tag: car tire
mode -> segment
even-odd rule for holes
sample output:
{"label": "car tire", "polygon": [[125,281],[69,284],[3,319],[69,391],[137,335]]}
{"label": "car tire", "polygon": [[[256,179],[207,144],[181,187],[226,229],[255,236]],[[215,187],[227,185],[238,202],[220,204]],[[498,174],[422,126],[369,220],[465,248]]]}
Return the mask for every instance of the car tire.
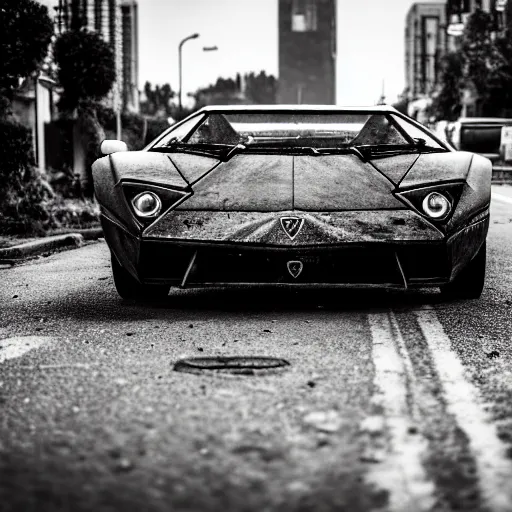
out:
{"label": "car tire", "polygon": [[111,255],[111,263],[114,282],[117,291],[121,298],[128,300],[132,300],[147,301],[163,299],[168,295],[170,287],[166,285],[152,285],[142,284],[135,279],[127,270],[123,268],[114,255]]}
{"label": "car tire", "polygon": [[475,299],[480,297],[484,286],[486,263],[486,243],[485,241],[475,256],[463,270],[457,275],[453,281],[441,287],[441,292],[446,298],[469,299]]}

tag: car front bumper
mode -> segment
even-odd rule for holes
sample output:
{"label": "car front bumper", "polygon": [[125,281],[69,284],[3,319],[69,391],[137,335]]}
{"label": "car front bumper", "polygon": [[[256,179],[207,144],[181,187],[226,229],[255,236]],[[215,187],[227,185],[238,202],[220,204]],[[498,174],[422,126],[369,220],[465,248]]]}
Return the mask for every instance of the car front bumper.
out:
{"label": "car front bumper", "polygon": [[450,282],[474,256],[485,240],[490,219],[487,215],[447,236],[433,236],[427,231],[424,238],[418,236],[413,239],[393,238],[368,240],[309,245],[283,245],[226,240],[210,241],[151,235],[136,236],[108,217],[102,216],[102,222],[109,247],[124,268],[141,282],[148,284],[163,284],[184,287],[233,286],[249,286],[374,287],[406,289],[412,287],[439,286]]}

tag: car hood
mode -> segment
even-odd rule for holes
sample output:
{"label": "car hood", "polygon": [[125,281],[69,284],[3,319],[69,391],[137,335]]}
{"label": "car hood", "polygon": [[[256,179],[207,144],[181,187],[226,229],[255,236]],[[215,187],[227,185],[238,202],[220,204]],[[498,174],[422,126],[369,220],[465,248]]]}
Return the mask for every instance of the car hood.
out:
{"label": "car hood", "polygon": [[181,210],[249,211],[260,211],[264,212],[298,210],[321,212],[387,209],[405,209],[405,205],[394,196],[393,192],[400,188],[410,188],[430,183],[466,179],[473,154],[458,152],[419,155],[408,154],[379,158],[366,162],[354,155],[325,155],[321,156],[293,155],[239,154],[224,162],[212,156],[178,153],[169,154],[141,151],[115,154],[110,156],[110,165],[115,183],[131,181],[144,182],[192,192],[191,196],[177,207]]}
{"label": "car hood", "polygon": [[188,180],[194,194],[179,206],[179,210],[256,211],[272,212],[298,209],[308,211],[335,211],[389,209],[401,209],[405,206],[392,195],[394,184],[372,165],[352,155],[330,155],[322,156],[238,154],[226,162],[215,163],[208,169],[198,169],[201,157],[181,154],[168,156],[178,171]]}

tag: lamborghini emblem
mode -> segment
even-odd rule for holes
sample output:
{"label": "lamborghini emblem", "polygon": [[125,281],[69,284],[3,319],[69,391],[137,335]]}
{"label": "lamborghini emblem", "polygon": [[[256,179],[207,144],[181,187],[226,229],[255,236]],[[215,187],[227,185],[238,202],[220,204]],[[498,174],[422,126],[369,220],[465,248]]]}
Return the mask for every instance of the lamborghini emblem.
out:
{"label": "lamborghini emblem", "polygon": [[301,261],[288,261],[287,264],[287,268],[290,274],[293,278],[297,278],[301,273],[303,269],[303,265]]}
{"label": "lamborghini emblem", "polygon": [[304,218],[294,217],[281,217],[280,219],[281,225],[284,231],[292,241],[295,238],[302,228],[304,222]]}

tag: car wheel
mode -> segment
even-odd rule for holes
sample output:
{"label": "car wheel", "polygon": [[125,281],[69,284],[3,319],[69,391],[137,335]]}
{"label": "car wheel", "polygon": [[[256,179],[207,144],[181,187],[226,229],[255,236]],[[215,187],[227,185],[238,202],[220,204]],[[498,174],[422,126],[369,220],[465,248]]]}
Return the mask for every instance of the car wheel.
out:
{"label": "car wheel", "polygon": [[441,287],[442,294],[448,298],[473,299],[479,298],[483,289],[485,279],[486,259],[486,245],[485,241],[474,258],[470,262],[457,276],[453,281]]}
{"label": "car wheel", "polygon": [[156,300],[164,298],[168,295],[170,286],[164,285],[149,285],[140,283],[127,271],[123,268],[113,254],[111,260],[112,270],[115,286],[118,293],[123,299],[132,300],[142,300],[147,301],[152,300]]}

